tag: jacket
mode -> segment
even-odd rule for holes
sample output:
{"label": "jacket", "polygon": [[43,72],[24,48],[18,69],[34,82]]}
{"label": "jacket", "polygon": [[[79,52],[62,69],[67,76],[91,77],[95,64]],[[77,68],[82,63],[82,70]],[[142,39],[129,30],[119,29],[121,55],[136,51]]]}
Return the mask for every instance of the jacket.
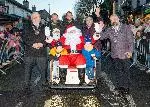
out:
{"label": "jacket", "polygon": [[101,52],[95,49],[90,50],[92,51],[88,51],[84,49],[83,48],[82,53],[86,60],[86,68],[90,68],[93,67],[91,68],[95,67],[95,61],[91,55],[94,54],[95,54],[96,59],[97,58],[100,58],[101,56]]}
{"label": "jacket", "polygon": [[112,27],[108,28],[103,32],[100,33],[101,37],[100,39],[102,40],[105,39],[110,39],[111,43],[111,57],[113,58],[124,59],[128,59],[126,55],[124,54],[127,52],[131,52],[132,54],[133,50],[133,45],[134,41],[133,36],[133,32],[131,31],[131,27],[128,25],[120,23],[118,30],[116,32],[115,29]]}
{"label": "jacket", "polygon": [[60,35],[62,35],[62,22],[59,20],[55,23],[51,21],[50,25],[51,35],[53,31],[53,29],[55,29],[56,28],[60,30]]}
{"label": "jacket", "polygon": [[[24,28],[23,36],[22,36],[25,47],[25,56],[28,57],[30,56],[35,57],[46,57],[47,55],[46,49],[46,45],[45,38],[46,40],[45,31],[45,26],[41,24],[40,25],[38,29],[39,30],[39,34],[37,35],[35,35],[35,32],[33,26],[35,26],[31,23],[29,23],[25,25]],[[35,43],[42,43],[44,46],[42,48],[38,49],[33,48],[32,45]]]}

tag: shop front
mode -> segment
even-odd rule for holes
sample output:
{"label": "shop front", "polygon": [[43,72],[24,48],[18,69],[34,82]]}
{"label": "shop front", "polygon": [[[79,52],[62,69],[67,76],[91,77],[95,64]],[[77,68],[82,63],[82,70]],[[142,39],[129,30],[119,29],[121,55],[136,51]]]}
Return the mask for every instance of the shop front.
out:
{"label": "shop front", "polygon": [[0,4],[0,25],[6,24],[7,23],[11,23],[19,19],[20,18],[16,16],[11,14],[8,14],[8,10],[9,8],[10,7],[6,6]]}

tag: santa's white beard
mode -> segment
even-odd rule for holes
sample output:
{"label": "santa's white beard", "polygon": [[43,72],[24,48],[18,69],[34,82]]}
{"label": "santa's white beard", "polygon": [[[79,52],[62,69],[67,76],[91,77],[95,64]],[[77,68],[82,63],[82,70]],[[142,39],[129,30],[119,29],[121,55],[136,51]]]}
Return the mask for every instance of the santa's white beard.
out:
{"label": "santa's white beard", "polygon": [[76,45],[80,44],[81,43],[81,39],[80,38],[81,34],[80,33],[78,34],[67,34],[63,36],[66,38],[65,43],[65,45],[70,45],[71,50],[76,50]]}
{"label": "santa's white beard", "polygon": [[53,34],[53,38],[56,40],[59,40],[60,38],[60,34]]}

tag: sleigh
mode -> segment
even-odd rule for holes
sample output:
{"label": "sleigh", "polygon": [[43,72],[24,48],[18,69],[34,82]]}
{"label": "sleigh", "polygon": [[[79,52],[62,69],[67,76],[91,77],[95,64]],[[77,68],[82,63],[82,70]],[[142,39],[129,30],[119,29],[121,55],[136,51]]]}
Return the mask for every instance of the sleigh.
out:
{"label": "sleigh", "polygon": [[[50,81],[51,85],[50,83],[50,88],[55,89],[67,89],[65,88],[72,89],[92,89],[96,88],[97,83],[96,74],[96,67],[94,70],[95,79],[95,83],[94,85],[90,85],[88,84],[90,81],[87,76],[85,73],[85,78],[84,76],[86,84],[84,85],[79,85],[80,79],[79,81],[78,74],[78,69],[75,67],[74,66],[67,68],[67,72],[65,84],[61,85],[63,84],[59,84],[60,80],[59,75],[59,68],[60,70],[59,65],[59,63],[57,61],[53,60],[51,60],[49,64],[50,68],[49,66],[50,70]],[[96,63],[96,60],[95,61]],[[56,70],[58,71],[55,71]]]}

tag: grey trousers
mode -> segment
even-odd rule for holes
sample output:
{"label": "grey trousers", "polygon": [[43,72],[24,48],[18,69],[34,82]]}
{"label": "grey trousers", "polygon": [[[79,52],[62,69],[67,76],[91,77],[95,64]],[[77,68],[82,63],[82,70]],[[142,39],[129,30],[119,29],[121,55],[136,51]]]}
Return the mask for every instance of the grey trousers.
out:
{"label": "grey trousers", "polygon": [[40,80],[42,84],[45,80],[46,82],[46,77],[47,63],[47,58],[45,57],[26,57],[24,58],[25,66],[24,64],[25,72],[25,84],[26,86],[30,86],[31,84],[31,78],[33,70],[32,69],[36,66],[38,71],[35,72],[39,72],[41,75],[41,79]]}

